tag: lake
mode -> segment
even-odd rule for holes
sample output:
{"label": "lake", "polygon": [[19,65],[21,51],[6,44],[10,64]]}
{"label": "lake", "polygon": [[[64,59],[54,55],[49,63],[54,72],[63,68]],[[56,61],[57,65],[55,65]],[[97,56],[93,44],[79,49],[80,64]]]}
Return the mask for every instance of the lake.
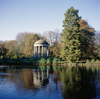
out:
{"label": "lake", "polygon": [[71,67],[55,66],[34,66],[36,67],[28,68],[10,68],[0,69],[0,99],[100,99],[100,67],[89,67],[91,66],[84,67],[86,66],[82,67],[75,66]]}

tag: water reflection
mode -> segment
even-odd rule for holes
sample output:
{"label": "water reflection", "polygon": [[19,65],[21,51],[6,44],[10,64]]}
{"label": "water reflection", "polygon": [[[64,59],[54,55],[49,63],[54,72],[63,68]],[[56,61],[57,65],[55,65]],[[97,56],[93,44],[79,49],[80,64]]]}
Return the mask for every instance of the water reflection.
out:
{"label": "water reflection", "polygon": [[39,69],[32,69],[34,68],[28,69],[21,69],[16,68],[12,69],[4,69],[2,73],[2,70],[0,74],[1,75],[1,79],[2,78],[6,77],[8,80],[9,81],[10,80],[14,82],[18,88],[19,90],[19,87],[21,91],[21,89],[24,90],[21,88],[25,88],[25,90],[36,89],[44,85],[48,84],[48,76],[49,72],[48,74],[48,69],[44,71],[45,70]]}
{"label": "water reflection", "polygon": [[3,97],[0,99],[11,99],[15,98],[15,99],[19,98],[20,99],[24,98],[25,99],[29,98],[40,99],[44,98],[46,99],[50,98],[57,99],[55,98],[73,99],[96,99],[100,98],[100,68],[98,67],[71,67],[53,66],[39,66],[35,68],[16,68],[6,69],[0,70],[0,97]]}
{"label": "water reflection", "polygon": [[96,92],[95,77],[95,73],[93,73],[90,71],[87,72],[86,68],[74,67],[70,67],[72,68],[67,68],[67,69],[62,71],[61,74],[62,78],[61,76],[63,83],[64,81],[63,94],[63,95],[65,99],[67,98],[70,99],[68,98],[73,99],[81,99],[79,98],[84,99],[90,99],[96,96]]}

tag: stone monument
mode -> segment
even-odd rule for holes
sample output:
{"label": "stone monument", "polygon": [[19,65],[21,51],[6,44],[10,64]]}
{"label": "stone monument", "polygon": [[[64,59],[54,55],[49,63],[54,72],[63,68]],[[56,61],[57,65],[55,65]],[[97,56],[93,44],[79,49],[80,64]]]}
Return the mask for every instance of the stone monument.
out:
{"label": "stone monument", "polygon": [[[49,44],[44,40],[41,39],[37,41],[34,43],[34,56],[32,57],[49,57]],[[45,53],[44,51],[45,48]]]}

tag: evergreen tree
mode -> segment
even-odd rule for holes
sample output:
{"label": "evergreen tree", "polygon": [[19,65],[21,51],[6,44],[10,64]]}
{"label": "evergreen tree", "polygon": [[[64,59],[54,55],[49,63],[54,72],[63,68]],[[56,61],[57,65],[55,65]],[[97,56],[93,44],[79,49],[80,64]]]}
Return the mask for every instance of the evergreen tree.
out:
{"label": "evergreen tree", "polygon": [[63,22],[63,27],[64,27],[62,35],[61,33],[62,39],[62,43],[63,45],[61,51],[61,56],[59,56],[63,59],[66,59],[70,62],[76,60],[78,61],[81,57],[81,48],[80,50],[81,46],[81,39],[80,41],[81,36],[80,29],[79,31],[80,26],[78,22],[81,18],[78,16],[78,10],[77,10],[72,7],[69,9],[68,9],[64,15],[65,15],[65,18]]}

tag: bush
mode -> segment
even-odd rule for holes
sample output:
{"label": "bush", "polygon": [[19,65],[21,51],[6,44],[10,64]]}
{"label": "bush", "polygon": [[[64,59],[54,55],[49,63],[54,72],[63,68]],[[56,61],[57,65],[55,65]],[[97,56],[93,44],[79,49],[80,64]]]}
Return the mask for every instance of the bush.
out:
{"label": "bush", "polygon": [[89,58],[88,60],[87,58],[86,63],[90,63]]}
{"label": "bush", "polygon": [[49,64],[51,63],[50,58],[48,58],[46,63]]}
{"label": "bush", "polygon": [[45,58],[41,58],[40,62],[38,63],[45,64],[46,62]]}
{"label": "bush", "polygon": [[53,60],[53,64],[57,64],[57,59],[55,57]]}
{"label": "bush", "polygon": [[95,59],[93,59],[92,58],[91,63],[94,63],[95,61]]}

